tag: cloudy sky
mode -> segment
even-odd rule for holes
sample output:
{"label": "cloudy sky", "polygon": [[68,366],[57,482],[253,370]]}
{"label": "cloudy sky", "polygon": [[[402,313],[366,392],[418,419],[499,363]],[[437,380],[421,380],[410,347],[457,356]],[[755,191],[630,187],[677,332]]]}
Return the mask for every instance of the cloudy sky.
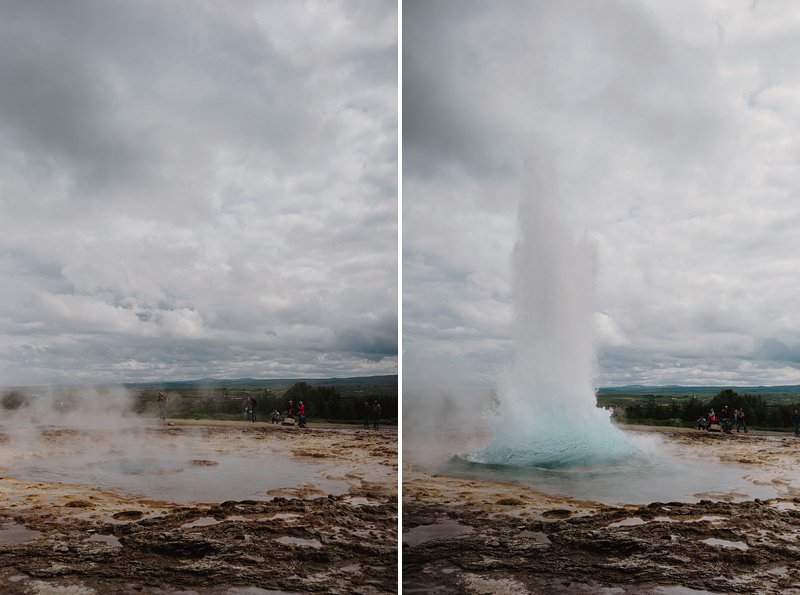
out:
{"label": "cloudy sky", "polygon": [[0,6],[0,385],[57,382],[156,380],[214,377],[354,376],[397,372],[397,5],[392,1],[283,2],[247,1],[10,1]]}
{"label": "cloudy sky", "polygon": [[560,218],[574,238],[593,244],[598,263],[594,310],[597,351],[596,385],[725,384],[747,385],[800,383],[800,69],[800,7],[792,1],[547,1],[491,2],[405,0],[403,10],[403,292],[404,381],[409,388],[437,382],[494,386],[498,371],[511,360],[511,255],[517,236],[517,209],[521,200],[538,200],[528,183],[532,170],[557,203]]}

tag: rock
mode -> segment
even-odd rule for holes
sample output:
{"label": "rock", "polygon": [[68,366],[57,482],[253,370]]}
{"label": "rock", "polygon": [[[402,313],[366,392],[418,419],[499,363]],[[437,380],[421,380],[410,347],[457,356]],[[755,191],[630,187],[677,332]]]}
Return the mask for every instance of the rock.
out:
{"label": "rock", "polygon": [[65,504],[66,507],[75,508],[89,508],[93,507],[93,504],[84,500],[72,500]]}
{"label": "rock", "polygon": [[118,512],[112,515],[114,519],[119,520],[125,520],[127,521],[140,519],[143,515],[142,511],[134,510],[128,510],[124,511]]}

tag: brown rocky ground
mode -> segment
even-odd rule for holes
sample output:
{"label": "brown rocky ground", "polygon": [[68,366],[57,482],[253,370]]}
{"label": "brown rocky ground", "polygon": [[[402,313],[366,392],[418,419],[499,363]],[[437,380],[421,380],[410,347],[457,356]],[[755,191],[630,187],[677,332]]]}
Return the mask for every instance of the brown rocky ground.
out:
{"label": "brown rocky ground", "polygon": [[431,467],[404,456],[403,493],[403,593],[603,593],[607,594],[772,593],[800,593],[800,441],[790,435],[752,432],[738,435],[715,435],[695,430],[636,428],[662,434],[662,439],[690,455],[739,464],[745,475],[752,470],[755,483],[768,483],[778,496],[763,500],[742,498],[741,494],[716,493],[698,494],[699,501],[610,505],[545,494],[523,485],[460,477],[431,471]]}
{"label": "brown rocky ground", "polygon": [[[188,464],[214,468],[215,458],[247,448],[249,455],[277,453],[289,464],[300,465],[309,460],[322,461],[329,476],[345,487],[330,495],[313,483],[287,485],[265,492],[262,498],[209,502],[177,501],[119,493],[97,486],[26,480],[14,476],[15,468],[30,456],[39,462],[52,456],[108,446],[112,438],[89,431],[64,428],[42,428],[29,451],[12,450],[15,438],[2,434],[7,450],[1,459],[0,497],[0,592],[14,594],[197,593],[256,594],[269,593],[394,593],[397,589],[397,436],[394,427],[375,432],[332,426],[303,429],[260,424],[212,422],[174,422],[143,429],[148,441],[168,440],[174,447],[193,440],[192,460]],[[197,443],[206,449],[198,454]]]}

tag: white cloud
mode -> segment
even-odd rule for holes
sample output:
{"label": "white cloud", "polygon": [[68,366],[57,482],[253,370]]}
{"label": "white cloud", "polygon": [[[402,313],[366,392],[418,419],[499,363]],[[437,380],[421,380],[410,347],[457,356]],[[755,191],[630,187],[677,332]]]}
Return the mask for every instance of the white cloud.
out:
{"label": "white cloud", "polygon": [[341,375],[396,372],[397,166],[396,6],[390,2],[341,2],[111,3],[82,0],[75,2],[14,3],[0,9],[0,244],[0,384],[95,378],[106,381],[236,375]]}
{"label": "white cloud", "polygon": [[[487,380],[511,357],[511,254],[516,238],[516,204],[530,193],[528,169],[547,179],[563,222],[576,240],[586,236],[597,248],[599,264],[595,301],[598,348],[597,385],[687,383],[774,384],[795,381],[797,363],[783,350],[757,348],[768,338],[786,345],[800,345],[800,310],[794,287],[800,268],[793,241],[800,217],[794,194],[800,178],[798,165],[800,123],[796,99],[800,78],[790,58],[798,48],[800,13],[792,3],[624,2],[602,3],[404,3],[404,22],[404,119],[404,342],[427,351],[413,355],[403,370],[410,382],[428,359],[446,367],[451,359],[469,357],[472,364],[465,374]],[[496,313],[490,326],[476,311]],[[436,341],[454,343],[447,350]]]}

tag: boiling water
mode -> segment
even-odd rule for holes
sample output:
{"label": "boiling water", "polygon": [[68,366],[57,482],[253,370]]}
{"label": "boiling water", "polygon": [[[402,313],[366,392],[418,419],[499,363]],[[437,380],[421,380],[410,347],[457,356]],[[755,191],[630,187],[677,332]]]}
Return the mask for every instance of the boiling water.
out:
{"label": "boiling water", "polygon": [[612,463],[571,467],[543,467],[477,463],[460,456],[453,457],[442,469],[448,473],[473,479],[514,482],[548,494],[611,504],[645,504],[656,501],[665,502],[696,502],[702,499],[737,501],[774,498],[781,495],[766,473],[753,468],[731,463],[686,457],[664,446],[663,452],[647,454],[647,447],[634,457]]}
{"label": "boiling water", "polygon": [[519,211],[519,238],[513,254],[514,360],[499,386],[500,405],[490,421],[495,433],[492,440],[483,450],[464,456],[470,462],[521,467],[556,468],[612,464],[637,456],[637,450],[610,421],[608,412],[598,409],[592,383],[595,361],[593,338],[593,299],[596,262],[592,248],[588,243],[575,242],[556,216],[553,191],[539,182],[530,200],[522,200]]}

